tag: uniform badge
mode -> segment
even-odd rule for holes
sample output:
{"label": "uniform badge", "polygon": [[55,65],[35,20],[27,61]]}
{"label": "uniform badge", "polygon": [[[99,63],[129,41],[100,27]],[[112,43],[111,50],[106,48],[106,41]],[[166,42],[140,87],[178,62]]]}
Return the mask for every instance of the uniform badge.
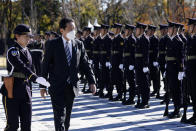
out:
{"label": "uniform badge", "polygon": [[124,43],[122,42],[120,44],[122,47]]}
{"label": "uniform badge", "polygon": [[18,55],[18,51],[12,50],[14,51],[11,51],[12,56],[14,56]]}

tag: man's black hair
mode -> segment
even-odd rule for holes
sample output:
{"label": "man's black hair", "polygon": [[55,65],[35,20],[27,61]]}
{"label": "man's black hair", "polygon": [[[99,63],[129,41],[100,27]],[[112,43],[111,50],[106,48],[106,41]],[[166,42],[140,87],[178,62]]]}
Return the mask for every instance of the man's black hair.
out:
{"label": "man's black hair", "polygon": [[59,28],[61,28],[65,29],[67,24],[67,23],[74,22],[74,20],[70,18],[62,18],[59,23]]}

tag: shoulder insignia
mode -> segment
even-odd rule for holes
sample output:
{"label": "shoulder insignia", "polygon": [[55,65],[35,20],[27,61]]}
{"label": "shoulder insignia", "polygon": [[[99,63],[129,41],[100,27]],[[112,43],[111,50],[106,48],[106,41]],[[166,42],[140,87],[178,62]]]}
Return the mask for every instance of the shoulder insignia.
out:
{"label": "shoulder insignia", "polygon": [[14,56],[18,55],[18,51],[14,50],[12,51],[11,52],[12,56]]}

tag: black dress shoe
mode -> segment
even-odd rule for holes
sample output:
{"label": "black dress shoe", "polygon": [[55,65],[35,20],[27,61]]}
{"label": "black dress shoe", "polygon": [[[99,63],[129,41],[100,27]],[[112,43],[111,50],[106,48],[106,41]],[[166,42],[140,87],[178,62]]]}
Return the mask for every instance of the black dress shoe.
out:
{"label": "black dress shoe", "polygon": [[122,97],[118,95],[117,97],[112,100],[114,101],[122,101]]}
{"label": "black dress shoe", "polygon": [[96,92],[94,96],[99,96],[99,92]]}
{"label": "black dress shoe", "polygon": [[109,96],[109,101],[113,101],[113,96]]}
{"label": "black dress shoe", "polygon": [[91,93],[92,93],[90,89],[89,89],[83,93],[86,93],[84,94]]}
{"label": "black dress shoe", "polygon": [[135,103],[133,100],[129,99],[127,100],[122,102],[123,105],[134,105]]}
{"label": "black dress shoe", "polygon": [[148,108],[151,107],[147,104],[139,104],[141,105],[137,108],[142,109]]}
{"label": "black dress shoe", "polygon": [[178,112],[173,111],[175,112],[173,112],[167,116],[169,117],[167,118],[172,119],[179,118],[183,115],[178,111]]}
{"label": "black dress shoe", "polygon": [[135,108],[139,108],[141,103],[137,102],[137,105],[136,103]]}
{"label": "black dress shoe", "polygon": [[187,124],[196,125],[196,117],[193,117],[189,118],[186,122]]}
{"label": "black dress shoe", "polygon": [[100,98],[104,98],[104,93],[102,92],[100,92],[99,95]]}
{"label": "black dress shoe", "polygon": [[107,93],[104,97],[105,98],[109,98],[111,95]]}
{"label": "black dress shoe", "polygon": [[151,96],[155,96],[156,92],[153,91],[150,95]]}

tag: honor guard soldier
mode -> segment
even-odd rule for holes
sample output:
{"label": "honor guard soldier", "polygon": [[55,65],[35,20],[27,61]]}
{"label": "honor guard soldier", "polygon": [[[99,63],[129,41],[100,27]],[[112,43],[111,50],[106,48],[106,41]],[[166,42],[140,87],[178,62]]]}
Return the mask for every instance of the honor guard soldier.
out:
{"label": "honor guard soldier", "polygon": [[[111,47],[112,41],[108,33],[109,25],[103,24],[101,24],[101,32],[99,44],[100,46],[99,50],[100,56],[100,69],[101,75],[100,80],[100,84],[99,97],[102,98],[107,98],[112,97],[112,92],[109,91],[110,87],[110,78],[111,80],[110,72],[111,66],[110,59],[111,51]],[[105,87],[108,92],[105,96],[103,92],[103,91]]]}
{"label": "honor guard soldier", "polygon": [[[100,44],[99,46],[100,38],[100,25],[97,24],[99,23],[95,23],[94,26],[94,37],[93,50],[92,52],[93,56],[93,60],[92,58],[93,62],[93,70],[94,72],[97,85],[98,89],[99,88],[100,82],[100,74],[99,63],[100,59],[99,48]],[[97,91],[95,95],[98,95],[98,93]]]}
{"label": "honor guard soldier", "polygon": [[184,30],[184,25],[182,24],[178,24],[180,25],[179,32],[179,36],[185,45],[187,43],[187,39],[184,34],[185,28]]}
{"label": "honor guard soldier", "polygon": [[3,78],[4,82],[4,84],[1,89],[1,93],[3,94],[3,105],[4,105],[7,122],[6,126],[5,131],[17,131],[19,127],[19,122],[20,120],[20,125],[21,131],[31,131],[31,121],[32,113],[31,96],[31,92],[30,88],[31,84],[30,82],[36,82],[45,86],[49,86],[50,84],[42,77],[38,77],[35,73],[32,61],[32,58],[30,53],[27,47],[26,47],[30,39],[30,28],[26,25],[22,24],[17,26],[14,30],[15,40],[11,47],[8,49],[7,54],[7,64],[8,62],[7,68],[9,75]]}
{"label": "honor guard soldier", "polygon": [[149,108],[149,99],[150,95],[149,78],[149,68],[148,70],[149,62],[149,44],[150,46],[149,36],[147,36],[144,32],[147,26],[146,24],[141,23],[137,23],[136,26],[136,38],[135,55],[135,64],[136,80],[137,90],[138,96],[141,96],[142,100],[142,102],[138,101],[140,100],[138,99],[137,105],[134,107],[142,109],[145,108]]}
{"label": "honor guard soldier", "polygon": [[77,30],[76,36],[76,40],[77,38],[78,40],[83,41],[82,38],[82,31],[81,30]]}
{"label": "honor guard soldier", "polygon": [[182,80],[183,77],[180,77],[184,75],[183,70],[183,64],[182,66],[183,60],[183,43],[181,39],[178,34],[179,24],[172,22],[168,21],[168,29],[169,37],[166,48],[166,76],[168,88],[167,90],[169,91],[168,93],[169,97],[171,94],[174,105],[174,112],[168,115],[168,118],[177,118],[181,117],[180,110],[181,105],[182,103],[182,99],[181,84],[179,80]]}
{"label": "honor guard soldier", "polygon": [[[166,88],[165,73],[164,75],[165,71],[165,67],[166,63],[165,59],[166,53],[166,45],[169,38],[168,33],[168,25],[164,24],[160,24],[159,27],[161,35],[161,37],[159,43],[159,49],[158,56],[159,70],[163,79],[164,87],[165,90]],[[160,103],[162,104],[166,101],[164,100]],[[159,79],[160,81],[160,78]]]}
{"label": "honor guard soldier", "polygon": [[33,63],[34,67],[35,65],[35,70],[37,75],[41,75],[41,65],[43,54],[43,50],[44,50],[42,42],[41,44],[41,39],[40,35],[36,35],[35,38],[35,39],[32,43],[28,44],[28,48],[29,48],[32,55]]}
{"label": "honor guard soldier", "polygon": [[118,95],[114,99],[112,98],[114,97],[110,96],[109,100],[117,101],[121,101],[122,99],[122,93],[123,79],[122,72],[123,66],[122,62],[123,58],[123,52],[124,40],[122,35],[120,34],[122,26],[121,24],[116,23],[113,25],[114,31],[115,36],[112,42],[111,60],[112,65],[111,76],[111,80],[112,80],[111,84],[112,84],[110,89],[109,92],[112,93],[113,91],[113,86],[116,85]]}
{"label": "honor guard soldier", "polygon": [[[93,62],[92,60],[93,58],[93,45],[94,39],[91,35],[91,27],[86,26],[85,28],[84,26],[83,33],[83,40],[84,38],[83,42],[88,58],[88,60],[92,66]],[[86,92],[85,89],[86,85],[85,83],[83,90],[81,90],[85,93],[91,93],[90,89],[89,88]]]}
{"label": "honor guard soldier", "polygon": [[188,91],[191,96],[192,103],[193,109],[193,115],[189,120],[188,118],[187,123],[191,124],[196,125],[196,93],[195,95],[196,89],[196,57],[196,18],[189,18],[188,24],[189,28],[189,31],[190,37],[188,37],[186,48],[186,66],[185,64],[186,71],[186,75],[188,82],[190,86],[188,90]]}
{"label": "honor guard soldier", "polygon": [[158,55],[158,46],[159,40],[155,34],[154,34],[156,30],[157,27],[153,25],[148,25],[148,28],[147,33],[149,33],[150,37],[149,41],[150,39],[149,55],[149,62],[150,78],[150,84],[152,80],[153,87],[153,91],[151,95],[152,96],[156,95],[157,98],[160,98],[160,81],[159,72]]}
{"label": "honor guard soldier", "polygon": [[126,95],[126,81],[128,82],[129,86],[129,97],[127,101],[125,98],[127,97],[123,96],[125,97],[123,103],[122,104],[126,105],[130,105],[135,104],[134,100],[135,94],[135,75],[134,71],[135,59],[135,47],[136,39],[134,35],[133,36],[133,32],[136,26],[127,24],[125,26],[125,41],[123,49],[123,58],[124,72],[124,79],[123,79],[125,86],[123,90],[123,91]]}

